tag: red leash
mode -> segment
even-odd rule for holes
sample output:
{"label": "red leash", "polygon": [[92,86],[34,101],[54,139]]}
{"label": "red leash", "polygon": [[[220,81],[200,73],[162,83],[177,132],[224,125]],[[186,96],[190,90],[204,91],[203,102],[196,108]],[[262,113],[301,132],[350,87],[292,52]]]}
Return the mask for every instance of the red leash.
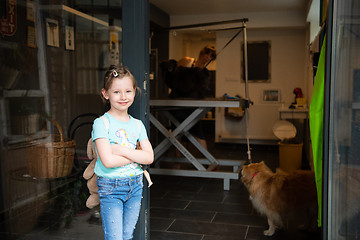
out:
{"label": "red leash", "polygon": [[253,179],[259,172],[256,172],[252,177],[250,181],[250,183]]}

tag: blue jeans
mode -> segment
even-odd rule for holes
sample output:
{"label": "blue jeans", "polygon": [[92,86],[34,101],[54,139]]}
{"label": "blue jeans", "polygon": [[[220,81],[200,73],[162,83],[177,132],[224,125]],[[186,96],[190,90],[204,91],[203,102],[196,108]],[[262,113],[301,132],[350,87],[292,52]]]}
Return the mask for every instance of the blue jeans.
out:
{"label": "blue jeans", "polygon": [[102,219],[102,224],[105,236],[105,240],[127,240],[133,238],[133,232],[139,216],[141,204],[143,185],[143,174],[125,179],[119,178],[110,178],[98,177],[97,180],[98,191],[100,202],[101,215]]}

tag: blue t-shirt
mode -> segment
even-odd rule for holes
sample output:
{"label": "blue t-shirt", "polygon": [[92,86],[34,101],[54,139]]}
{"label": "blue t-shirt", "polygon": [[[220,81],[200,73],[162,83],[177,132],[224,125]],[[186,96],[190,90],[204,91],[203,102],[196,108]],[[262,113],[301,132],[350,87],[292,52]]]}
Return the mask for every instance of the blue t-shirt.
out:
{"label": "blue t-shirt", "polygon": [[[129,122],[123,122],[116,119],[106,112],[104,115],[108,119],[109,125],[108,132],[105,126],[104,120],[100,118],[95,119],[93,125],[92,136],[92,140],[94,141],[99,138],[104,138],[109,139],[111,145],[114,144],[120,144],[135,150],[137,142],[144,139],[148,139],[146,130],[144,124],[140,120],[134,119],[131,115]],[[112,168],[108,168],[103,165],[99,156],[98,158],[95,167],[94,171],[98,176],[110,178],[126,178],[142,174],[143,172],[142,168],[136,163],[129,164],[121,167]],[[95,143],[95,148],[97,153],[96,145]]]}

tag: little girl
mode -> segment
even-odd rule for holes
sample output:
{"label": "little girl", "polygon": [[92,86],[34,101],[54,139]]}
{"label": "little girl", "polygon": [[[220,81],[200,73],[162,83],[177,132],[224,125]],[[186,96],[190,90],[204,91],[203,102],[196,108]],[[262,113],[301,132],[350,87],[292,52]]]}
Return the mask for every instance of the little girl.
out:
{"label": "little girl", "polygon": [[[136,91],[140,91],[136,84],[135,79],[129,69],[123,66],[111,66],[107,71],[104,78],[104,85],[101,91],[101,96],[104,102],[110,103],[110,110],[104,114],[108,121],[108,127],[103,119],[99,118],[95,119],[93,126],[92,138],[95,143],[98,158],[94,170],[98,177],[97,182],[103,228],[105,236],[105,240],[127,240],[133,238],[133,232],[138,219],[142,197],[143,181],[143,171],[139,164],[152,164],[154,157],[153,149],[148,139],[145,127],[141,121],[135,119],[128,114],[128,109],[132,104],[135,97]],[[135,148],[138,140],[140,144],[141,150]]]}

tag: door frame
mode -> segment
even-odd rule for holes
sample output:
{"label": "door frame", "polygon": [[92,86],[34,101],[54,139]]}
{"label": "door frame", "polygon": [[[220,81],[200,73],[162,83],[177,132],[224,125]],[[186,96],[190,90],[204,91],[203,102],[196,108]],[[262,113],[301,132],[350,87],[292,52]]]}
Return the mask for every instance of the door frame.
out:
{"label": "door frame", "polygon": [[[149,136],[149,95],[149,33],[150,29],[149,8],[149,0],[122,0],[122,63],[131,70],[141,90],[141,94],[137,95],[133,104],[129,111],[132,116],[143,121]],[[134,239],[146,240],[150,239],[150,191],[144,178],[143,198],[138,222],[134,234]]]}

